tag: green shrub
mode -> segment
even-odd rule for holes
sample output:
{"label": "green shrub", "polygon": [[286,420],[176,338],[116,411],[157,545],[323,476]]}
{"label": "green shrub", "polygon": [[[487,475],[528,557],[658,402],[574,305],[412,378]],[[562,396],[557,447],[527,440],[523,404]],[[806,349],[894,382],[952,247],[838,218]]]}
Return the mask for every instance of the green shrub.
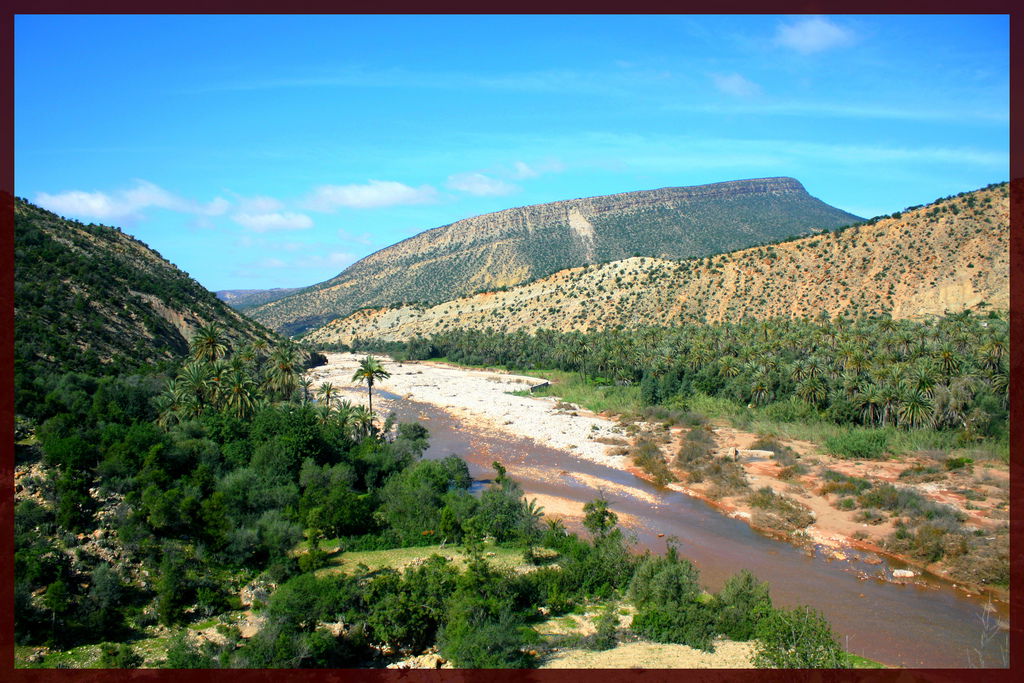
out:
{"label": "green shrub", "polygon": [[790,610],[774,610],[760,622],[756,632],[757,643],[753,662],[757,668],[847,668],[847,661],[828,623],[820,613],[807,607],[800,607]]}
{"label": "green shrub", "polygon": [[646,638],[658,643],[679,643],[708,652],[714,652],[713,642],[718,630],[718,615],[710,604],[690,599],[681,601],[649,605],[637,612],[632,623],[632,630]]}
{"label": "green shrub", "polygon": [[776,493],[769,487],[765,486],[753,493],[748,498],[749,504],[754,508],[752,520],[755,525],[785,531],[790,531],[806,527],[813,523],[815,519],[814,514],[806,507],[782,495]]}
{"label": "green shrub", "polygon": [[973,459],[966,457],[959,457],[946,460],[944,464],[946,469],[950,471],[967,467],[973,464]]}
{"label": "green shrub", "polygon": [[640,439],[631,453],[633,462],[653,477],[656,485],[661,486],[676,480],[667,466],[661,452],[657,445],[648,439]]}
{"label": "green shrub", "polygon": [[772,604],[767,583],[758,581],[749,570],[743,570],[728,579],[722,589],[714,598],[713,605],[718,615],[718,632],[735,641],[747,641],[753,637],[757,627],[772,611]]}
{"label": "green shrub", "polygon": [[884,432],[875,430],[855,429],[839,435],[825,438],[825,446],[831,454],[853,459],[880,459],[885,453],[888,446],[888,435]]}
{"label": "green shrub", "polygon": [[619,617],[617,611],[617,603],[611,601],[602,611],[595,621],[596,632],[592,638],[588,641],[588,648],[594,650],[607,650],[615,647],[617,640],[617,633],[619,622]]}
{"label": "green shrub", "polygon": [[133,669],[141,667],[143,663],[143,658],[126,643],[114,644],[105,643],[101,645],[101,654],[98,664],[99,668],[108,669]]}
{"label": "green shrub", "polygon": [[447,620],[438,634],[438,645],[441,653],[459,668],[527,668],[533,664],[533,657],[524,651],[524,647],[535,639],[532,632],[511,610],[509,605],[497,606],[482,596],[459,592],[450,600]]}

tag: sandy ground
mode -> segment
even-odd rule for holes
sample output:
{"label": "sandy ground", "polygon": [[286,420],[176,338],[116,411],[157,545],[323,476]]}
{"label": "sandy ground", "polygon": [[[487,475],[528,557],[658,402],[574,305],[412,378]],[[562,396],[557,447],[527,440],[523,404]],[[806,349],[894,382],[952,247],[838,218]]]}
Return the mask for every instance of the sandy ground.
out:
{"label": "sandy ground", "polygon": [[662,644],[643,642],[621,644],[614,648],[606,651],[569,650],[555,655],[543,662],[539,668],[564,669],[631,669],[635,668],[654,669],[707,669],[716,668],[731,669],[752,668],[753,645],[749,643],[722,641],[717,643],[715,653],[707,653],[684,645]]}
{"label": "sandy ground", "polygon": [[[540,378],[490,371],[456,368],[435,363],[417,362],[399,363],[380,357],[391,378],[380,381],[375,387],[400,396],[440,407],[471,425],[531,439],[541,444],[571,453],[583,458],[621,469],[626,467],[626,456],[606,455],[610,448],[594,439],[621,437],[620,429],[616,423],[580,409],[568,411],[555,408],[560,399],[552,397],[525,397],[511,395],[507,392],[523,390],[546,381]],[[308,376],[318,388],[322,382],[330,382],[343,391],[343,397],[355,403],[366,403],[366,387],[351,381],[362,355],[343,353],[327,353],[328,365],[312,369]],[[375,397],[375,408],[388,409],[387,402]]]}

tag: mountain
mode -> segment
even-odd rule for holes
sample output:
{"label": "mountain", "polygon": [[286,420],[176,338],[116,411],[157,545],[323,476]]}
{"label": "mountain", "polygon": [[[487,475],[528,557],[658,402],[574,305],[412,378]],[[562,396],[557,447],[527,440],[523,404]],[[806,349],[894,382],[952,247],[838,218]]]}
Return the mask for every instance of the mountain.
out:
{"label": "mountain", "polygon": [[275,288],[271,289],[233,290],[223,290],[215,292],[216,297],[238,311],[243,311],[284,297],[299,291],[304,288]]}
{"label": "mountain", "polygon": [[418,234],[360,260],[334,278],[287,297],[249,310],[250,317],[287,334],[295,334],[364,307],[390,305],[406,302],[436,303],[487,289],[515,286],[567,268],[622,259],[635,255],[675,259],[709,255],[855,222],[860,218],[830,206],[808,194],[802,185],[792,178],[764,178],[591,197],[516,208],[462,220]]}
{"label": "mountain", "polygon": [[19,198],[15,203],[15,364],[19,382],[31,382],[34,377],[53,372],[81,371],[97,374],[186,356],[190,337],[199,326],[217,322],[232,345],[260,339],[273,343],[281,341],[276,334],[236,313],[205,288],[141,242],[115,228],[65,219]]}
{"label": "mountain", "polygon": [[1007,311],[1009,303],[1009,185],[1001,183],[840,230],[711,257],[679,261],[639,257],[600,265],[569,269],[519,287],[461,298],[430,307],[402,306],[362,310],[307,334],[304,340],[313,343],[351,343],[352,338],[402,340],[455,328],[493,328],[500,331],[548,329],[577,330],[671,324],[685,320],[717,321],[780,316],[814,315],[823,310],[833,316],[888,312],[895,318],[913,318],[984,307]]}

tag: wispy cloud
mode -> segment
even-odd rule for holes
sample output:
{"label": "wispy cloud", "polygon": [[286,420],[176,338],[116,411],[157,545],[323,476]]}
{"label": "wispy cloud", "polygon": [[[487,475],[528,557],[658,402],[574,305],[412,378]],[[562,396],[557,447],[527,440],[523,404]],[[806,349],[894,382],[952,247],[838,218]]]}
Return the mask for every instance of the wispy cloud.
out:
{"label": "wispy cloud", "polygon": [[340,207],[367,209],[401,205],[429,204],[437,201],[437,190],[429,185],[412,187],[399,182],[371,180],[367,184],[333,185],[318,186],[305,201],[304,206],[309,209],[324,212],[331,212]]}
{"label": "wispy cloud", "polygon": [[757,95],[761,93],[761,87],[738,73],[733,73],[729,74],[711,74],[712,81],[717,89],[722,92],[731,95],[741,97],[749,97]]}
{"label": "wispy cloud", "polygon": [[285,212],[270,212],[258,213],[240,212],[232,215],[232,220],[252,231],[261,233],[270,231],[306,229],[313,226],[313,220],[305,214]]}
{"label": "wispy cloud", "polygon": [[556,159],[550,159],[541,162],[537,162],[529,164],[523,161],[516,161],[513,165],[513,169],[509,176],[514,179],[522,180],[535,178],[548,173],[556,173],[563,172],[566,168],[563,162]]}
{"label": "wispy cloud", "polygon": [[775,37],[775,43],[780,46],[794,50],[803,54],[809,54],[833,48],[853,44],[855,37],[853,32],[838,25],[826,18],[818,16],[805,18],[778,27]]}
{"label": "wispy cloud", "polygon": [[469,90],[597,95],[623,95],[634,91],[638,81],[661,81],[672,78],[672,74],[664,71],[644,71],[630,70],[625,72],[565,69],[543,69],[532,71],[481,74],[468,72],[415,70],[402,68],[381,69],[350,65],[327,73],[286,75],[274,78],[207,84],[189,88],[184,91],[193,95],[211,92],[319,88],[359,88],[392,89]]}
{"label": "wispy cloud", "polygon": [[40,206],[64,215],[105,220],[139,218],[143,209],[158,208],[202,216],[215,216],[225,214],[232,204],[220,196],[205,204],[178,196],[148,181],[137,180],[135,187],[110,193],[73,190],[55,194],[41,192],[36,195],[36,201]]}
{"label": "wispy cloud", "polygon": [[1005,123],[1009,120],[1008,111],[1001,111],[978,109],[963,109],[955,107],[934,107],[929,109],[883,105],[788,101],[790,102],[750,102],[731,104],[686,104],[672,103],[664,106],[663,110],[708,113],[791,116],[825,116],[839,118],[882,119],[922,121],[955,121],[961,123]]}
{"label": "wispy cloud", "polygon": [[450,175],[447,180],[446,186],[451,189],[478,196],[498,196],[510,194],[519,190],[519,187],[511,183],[476,172],[469,172]]}

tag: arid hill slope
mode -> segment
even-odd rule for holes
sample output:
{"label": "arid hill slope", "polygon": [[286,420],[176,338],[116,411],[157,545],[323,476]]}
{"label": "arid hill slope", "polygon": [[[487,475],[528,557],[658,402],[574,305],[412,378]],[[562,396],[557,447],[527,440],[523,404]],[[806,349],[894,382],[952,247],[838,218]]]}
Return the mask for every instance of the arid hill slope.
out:
{"label": "arid hill slope", "polygon": [[672,324],[684,320],[722,321],[730,318],[814,315],[824,310],[835,316],[886,311],[896,318],[912,318],[987,305],[995,309],[1009,308],[1009,187],[1004,183],[907,211],[871,224],[706,258],[678,261],[650,258],[631,258],[601,265],[569,269],[520,287],[457,299],[433,307],[405,306],[360,311],[344,319],[336,320],[305,336],[313,343],[350,342],[354,337],[402,340],[454,328],[491,328],[510,331],[539,329],[578,330]]}
{"label": "arid hill slope", "polygon": [[799,182],[791,178],[765,178],[592,197],[516,208],[466,219],[421,233],[362,259],[331,280],[248,311],[249,316],[277,330],[293,335],[364,307],[415,302],[433,304],[485,290],[518,285],[563,269],[641,255],[665,258],[687,258],[718,253],[856,222],[858,217],[828,205],[809,195]]}

